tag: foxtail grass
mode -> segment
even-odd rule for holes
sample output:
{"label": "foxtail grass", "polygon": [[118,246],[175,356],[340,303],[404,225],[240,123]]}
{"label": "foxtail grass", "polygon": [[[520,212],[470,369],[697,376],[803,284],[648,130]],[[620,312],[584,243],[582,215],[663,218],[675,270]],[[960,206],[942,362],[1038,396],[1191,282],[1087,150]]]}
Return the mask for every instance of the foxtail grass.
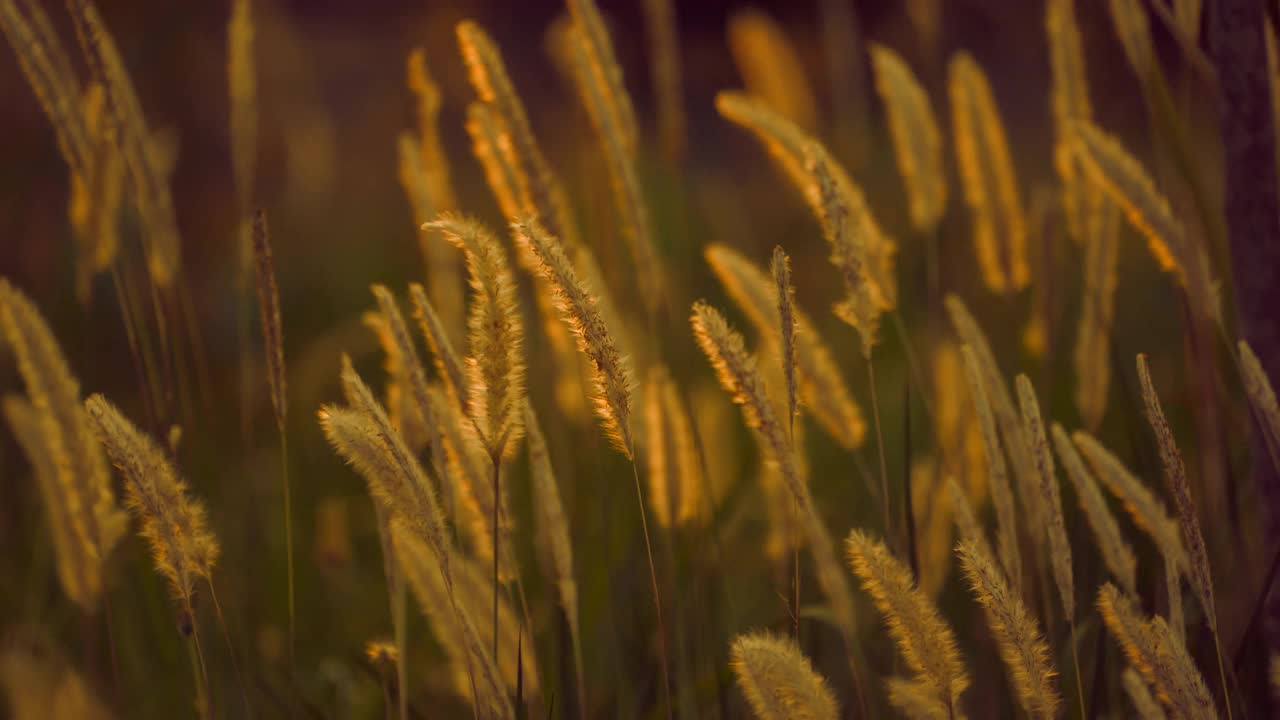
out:
{"label": "foxtail grass", "polygon": [[928,235],[934,232],[946,208],[947,188],[942,156],[942,140],[935,114],[926,92],[904,59],[888,47],[872,43],[869,49],[876,90],[885,106],[888,127],[900,175],[905,185],[911,222],[918,232]]}
{"label": "foxtail grass", "polygon": [[1045,530],[1050,558],[1050,567],[1071,632],[1072,655],[1081,712],[1085,707],[1082,679],[1078,660],[1072,555],[1061,505],[1060,491],[1053,460],[1038,401],[1034,389],[1026,375],[1020,374],[1014,379],[1024,425],[1032,444],[1038,477],[1041,507],[1047,511]]}
{"label": "foxtail grass", "polygon": [[738,683],[756,717],[760,720],[834,720],[838,715],[838,706],[833,692],[823,677],[817,673],[792,640],[758,632],[741,635],[735,638],[730,648],[730,664]]}
{"label": "foxtail grass", "polygon": [[1005,458],[1000,446],[981,368],[973,347],[967,344],[961,348],[965,374],[973,401],[982,437],[991,492],[997,520],[997,544],[1001,565],[1010,583],[1016,591],[1020,591],[1022,579],[1021,556],[1017,534],[1017,520],[1014,497],[1006,472]]}
{"label": "foxtail grass", "polygon": [[683,96],[683,85],[678,25],[674,0],[644,0],[642,6],[648,43],[650,76],[655,108],[658,144],[668,164],[673,168],[679,168],[685,154],[687,142],[687,122]]}
{"label": "foxtail grass", "polygon": [[1050,650],[1035,619],[1009,584],[1005,575],[997,569],[990,555],[974,540],[964,540],[955,549],[970,589],[983,609],[1020,705],[1027,714],[1034,717],[1055,718],[1062,701],[1055,679],[1058,674],[1053,665]]}
{"label": "foxtail grass", "polygon": [[1053,445],[1075,490],[1079,503],[1094,534],[1105,565],[1124,590],[1136,596],[1136,559],[1130,546],[1123,536],[1120,529],[1092,475],[1062,426],[1055,422],[1051,427]]}
{"label": "foxtail grass", "polygon": [[817,103],[797,49],[788,37],[786,31],[770,16],[761,10],[752,8],[737,12],[730,17],[727,26],[727,40],[731,55],[749,93],[758,98],[770,108],[806,132],[815,132],[819,129]]}
{"label": "foxtail grass", "polygon": [[669,719],[673,713],[666,631],[655,565],[653,559],[645,504],[635,452],[635,444],[631,426],[632,395],[634,382],[629,358],[618,350],[612,328],[605,323],[598,299],[580,278],[559,240],[533,218],[512,224],[514,239],[538,260],[540,275],[548,281],[563,320],[577,338],[579,349],[590,362],[595,409],[606,437],[631,463],[648,562],[657,622],[666,711]]}
{"label": "foxtail grass", "polygon": [[6,398],[5,415],[34,469],[54,540],[58,576],[63,592],[86,613],[93,613],[104,590],[104,566],[127,529],[127,516],[120,510],[111,487],[109,468],[94,433],[93,424],[81,403],[80,388],[53,333],[32,301],[7,281],[0,278],[0,336],[10,348],[27,391],[27,399]]}
{"label": "foxtail grass", "polygon": [[858,530],[853,530],[846,541],[848,559],[854,573],[881,613],[903,659],[918,681],[926,683],[930,692],[947,710],[948,717],[960,715],[959,699],[970,682],[953,633],[931,600],[917,587],[909,569],[894,557],[883,543]]}
{"label": "foxtail grass", "polygon": [[[798,390],[801,407],[843,448],[853,451],[862,445],[867,430],[861,409],[853,398],[840,372],[832,352],[819,334],[813,321],[797,304],[792,307],[796,348],[795,359]],[[703,251],[708,264],[730,297],[754,324],[762,336],[773,342],[781,343],[773,293],[775,285],[770,276],[742,255],[724,245],[712,244]]]}
{"label": "foxtail grass", "polygon": [[1146,416],[1156,438],[1167,487],[1175,502],[1183,543],[1188,555],[1190,582],[1202,606],[1208,626],[1214,637],[1224,704],[1229,719],[1231,715],[1230,699],[1222,656],[1219,630],[1209,558],[1180,450],[1165,417],[1153,382],[1145,354],[1138,354],[1136,362]]}
{"label": "foxtail grass", "polygon": [[1163,618],[1145,618],[1136,606],[1133,599],[1123,594],[1113,585],[1107,583],[1100,588],[1097,602],[1100,613],[1108,631],[1112,634],[1132,667],[1138,672],[1173,717],[1217,718],[1212,699],[1202,677],[1196,668],[1183,643],[1174,638]]}
{"label": "foxtail grass", "polygon": [[284,358],[281,317],[275,269],[265,213],[260,209],[255,215],[253,225],[253,249],[260,329],[262,334],[269,392],[280,441],[280,456],[286,550],[290,670],[296,673],[296,625],[292,514],[292,507],[288,468],[286,368]]}
{"label": "foxtail grass", "polygon": [[196,583],[202,579],[212,590],[212,572],[220,554],[220,545],[208,526],[204,505],[192,496],[186,483],[179,476],[159,445],[135,426],[114,406],[100,395],[92,395],[85,402],[85,408],[108,457],[124,479],[127,505],[141,523],[139,533],[150,545],[155,570],[168,581],[171,596],[177,601],[181,615],[190,626],[183,631],[197,651],[193,667],[200,667],[197,694],[212,713],[212,708],[203,653],[199,649],[199,634],[195,611]]}
{"label": "foxtail grass", "polygon": [[1031,279],[1027,255],[1027,232],[1024,211],[1004,125],[987,76],[971,55],[961,50],[950,60],[948,71],[948,85],[957,162],[965,199],[972,215],[974,243],[985,286],[994,293],[1005,294],[1022,290]]}
{"label": "foxtail grass", "polygon": [[639,289],[651,318],[663,307],[662,298],[666,295],[664,278],[654,245],[652,221],[636,168],[636,121],[609,38],[592,0],[570,0],[569,4],[574,20],[573,25],[563,36],[578,92],[598,135],[601,151],[610,176],[618,218],[624,240],[627,244],[639,278]]}

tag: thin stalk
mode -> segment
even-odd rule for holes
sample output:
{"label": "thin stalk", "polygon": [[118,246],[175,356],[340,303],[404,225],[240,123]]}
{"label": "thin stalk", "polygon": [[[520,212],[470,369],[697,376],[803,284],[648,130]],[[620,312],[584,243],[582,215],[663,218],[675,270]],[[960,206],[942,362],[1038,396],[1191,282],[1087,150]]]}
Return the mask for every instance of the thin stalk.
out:
{"label": "thin stalk", "polygon": [[128,293],[120,269],[119,262],[111,264],[111,273],[114,289],[121,312],[127,340],[138,380],[143,401],[152,428],[158,427],[152,388],[154,380],[149,350],[145,355],[141,349],[132,299]]}
{"label": "thin stalk", "polygon": [[892,523],[887,476],[887,468],[876,385],[873,361],[869,352],[866,359],[876,434],[880,468],[882,504],[886,537],[893,538]]}
{"label": "thin stalk", "polygon": [[1230,697],[1222,655],[1219,634],[1215,628],[1214,635],[1215,650],[1223,695],[1223,702],[1227,717],[1227,720],[1232,720],[1232,714]]}
{"label": "thin stalk", "polygon": [[237,682],[245,709],[245,717],[252,717],[253,713],[248,698],[246,689],[235,650],[231,639],[226,621],[211,580],[208,584],[211,599],[230,657],[234,674]]}
{"label": "thin stalk", "polygon": [[1072,657],[1079,702],[1081,716],[1083,719],[1086,706],[1084,700],[1081,672],[1078,658],[1076,628],[1074,619],[1070,619],[1070,624]]}
{"label": "thin stalk", "polygon": [[499,582],[499,539],[500,471],[501,457],[496,453],[491,453],[493,472],[492,534],[493,540],[493,586],[492,619],[493,632],[492,641],[492,652],[495,664],[498,662],[498,624]]}
{"label": "thin stalk", "polygon": [[630,455],[646,551],[650,574],[659,635],[659,645],[661,660],[661,668],[664,686],[667,719],[673,720],[672,699],[669,673],[665,623],[663,617],[659,589],[653,557],[646,515],[642,488],[633,450]]}
{"label": "thin stalk", "polygon": [[186,609],[187,615],[191,624],[191,631],[188,642],[189,652],[193,654],[193,670],[199,668],[196,676],[197,702],[204,707],[208,718],[213,718],[213,707],[206,662],[203,653],[199,637],[196,616],[193,608],[188,605]]}
{"label": "thin stalk", "polygon": [[212,709],[207,692],[206,681],[202,674],[203,668],[203,662],[200,658],[200,654],[194,632],[188,637],[187,644],[188,654],[192,670],[193,683],[196,691],[196,706],[203,709],[204,718],[212,718]]}
{"label": "thin stalk", "polygon": [[[281,477],[283,496],[286,543],[289,644],[290,675],[296,677],[296,637],[294,563],[290,483],[288,473],[288,456],[287,433],[283,425],[280,428],[281,468]],[[290,705],[291,715],[294,707],[291,699]]]}

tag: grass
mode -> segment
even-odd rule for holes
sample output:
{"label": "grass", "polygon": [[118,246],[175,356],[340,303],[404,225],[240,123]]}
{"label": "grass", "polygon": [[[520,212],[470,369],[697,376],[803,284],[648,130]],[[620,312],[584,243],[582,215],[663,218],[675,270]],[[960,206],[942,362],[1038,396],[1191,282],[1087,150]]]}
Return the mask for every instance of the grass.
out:
{"label": "grass", "polygon": [[[1259,630],[1276,551],[1260,538],[1271,509],[1251,478],[1280,461],[1275,359],[1244,341],[1216,188],[1217,144],[1190,151],[1218,109],[1173,99],[1214,81],[1186,7],[1148,21],[1142,2],[1116,0],[1105,13],[1068,0],[1011,12],[1044,46],[1017,63],[1048,61],[1047,94],[1019,94],[989,49],[937,17],[913,16],[910,42],[870,24],[856,53],[825,58],[808,50],[812,28],[754,9],[725,17],[723,45],[686,32],[681,4],[650,0],[641,8],[653,98],[647,97],[623,9],[569,0],[538,54],[539,18],[517,17],[524,38],[496,14],[426,11],[434,29],[379,70],[369,100],[404,106],[408,131],[372,134],[348,114],[326,115],[316,75],[332,65],[306,57],[296,23],[271,5],[236,0],[227,17],[225,122],[176,123],[195,138],[215,125],[228,146],[190,142],[180,164],[150,116],[173,122],[145,45],[88,0],[71,0],[66,19],[30,0],[0,0],[0,26],[17,63],[0,63],[0,80],[26,81],[19,109],[48,119],[41,140],[66,169],[66,190],[42,181],[19,121],[0,144],[14,153],[18,181],[0,185],[0,202],[59,211],[14,244],[0,287],[0,545],[1,582],[0,714],[33,717],[160,717],[186,707],[203,717],[881,717],[1117,716],[1268,717],[1278,656]],[[1153,132],[1148,146],[1111,120],[1129,110],[1115,88],[1139,89]],[[193,197],[182,179],[214,158],[232,180],[221,196]],[[1153,34],[1176,29],[1177,62],[1156,55]],[[535,83],[531,68],[545,64],[564,87]],[[912,432],[911,402],[925,408],[928,432]],[[861,97],[845,97],[835,78],[854,74]],[[362,48],[372,40],[355,27],[333,31]],[[35,263],[51,246],[75,263]],[[824,39],[860,34],[853,28],[820,27]],[[256,304],[262,353],[248,330]],[[856,20],[824,6],[824,23]],[[1024,205],[1048,197],[1046,220]],[[880,342],[886,313],[896,341]]]}

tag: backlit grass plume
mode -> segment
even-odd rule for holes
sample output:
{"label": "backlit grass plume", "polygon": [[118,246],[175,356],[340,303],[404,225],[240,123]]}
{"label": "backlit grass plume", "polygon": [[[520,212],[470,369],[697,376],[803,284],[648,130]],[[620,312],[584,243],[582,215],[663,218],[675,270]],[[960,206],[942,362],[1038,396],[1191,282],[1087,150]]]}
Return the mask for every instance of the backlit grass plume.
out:
{"label": "backlit grass plume", "polygon": [[[1146,417],[1155,435],[1168,490],[1174,498],[1183,543],[1188,555],[1190,583],[1202,605],[1208,626],[1214,637],[1224,698],[1228,693],[1221,649],[1221,644],[1209,558],[1182,458],[1173,434],[1165,418],[1147,363],[1146,355],[1139,354],[1136,361]],[[1228,716],[1230,706],[1227,702]]]}
{"label": "backlit grass plume", "polygon": [[1115,293],[1118,282],[1117,267],[1119,244],[1119,212],[1115,204],[1108,201],[1101,204],[1086,226],[1082,271],[1083,283],[1080,311],[1072,357],[1076,378],[1075,403],[1086,426],[1094,430],[1100,426],[1106,411],[1111,372],[1110,339],[1115,313]]}
{"label": "backlit grass plume", "polygon": [[465,403],[468,396],[468,386],[464,373],[464,364],[453,349],[452,343],[442,322],[422,285],[418,283],[411,283],[409,289],[415,317],[433,355],[435,368],[439,377],[451,399],[459,409],[465,409]]}
{"label": "backlit grass plume", "polygon": [[[970,345],[978,368],[981,372],[982,381],[1018,486],[1018,493],[1030,527],[1043,527],[1044,517],[1048,510],[1042,506],[1039,482],[1031,441],[986,336],[961,299],[955,295],[946,295],[944,305],[952,324],[961,342]],[[1031,533],[1038,547],[1045,537],[1039,533]]]}
{"label": "backlit grass plume", "polygon": [[1079,503],[1092,530],[1106,566],[1124,589],[1132,595],[1137,595],[1136,578],[1136,559],[1130,546],[1124,538],[1118,525],[1092,475],[1062,426],[1056,422],[1050,427],[1054,447],[1075,490]]}
{"label": "backlit grass plume", "polygon": [[[453,173],[441,138],[440,115],[443,103],[443,93],[430,72],[425,49],[418,46],[409,53],[406,63],[407,86],[414,96],[417,133],[402,132],[397,145],[401,183],[408,197],[413,213],[413,227],[419,228],[443,212],[451,212],[457,209],[458,202],[453,187]],[[426,267],[427,284],[433,302],[438,309],[450,335],[460,338],[464,319],[464,290],[459,271],[459,257],[437,232],[418,232],[418,241]]]}
{"label": "backlit grass plume", "polygon": [[685,526],[697,521],[701,516],[703,500],[703,480],[690,420],[674,380],[664,366],[657,365],[649,370],[644,396],[645,434],[650,503],[659,525],[667,528]]}
{"label": "backlit grass plume", "polygon": [[[722,91],[716,95],[716,107],[721,116],[752,133],[764,146],[774,161],[801,193],[824,229],[824,234],[832,245],[832,258],[847,284],[855,281],[866,282],[866,291],[882,311],[892,309],[897,304],[897,284],[894,272],[895,241],[881,229],[860,188],[817,140],[760,101],[737,92]],[[847,211],[848,232],[838,235],[829,234],[838,228],[830,223],[820,177],[815,174],[815,165],[826,169],[832,183],[833,200]],[[849,265],[855,259],[860,259],[866,268]],[[846,247],[846,242],[858,242],[859,248]]]}
{"label": "backlit grass plume", "polygon": [[1026,434],[1031,441],[1039,483],[1039,497],[1044,516],[1049,562],[1065,615],[1071,630],[1071,646],[1080,706],[1084,708],[1084,694],[1076,646],[1076,618],[1071,548],[1062,511],[1059,485],[1039,403],[1030,381],[1025,374],[1020,374],[1014,379]]}
{"label": "backlit grass plume", "polygon": [[1061,704],[1051,652],[1035,619],[1009,584],[1004,574],[997,570],[991,558],[973,540],[964,540],[957,546],[956,552],[970,588],[984,612],[1021,707],[1031,717],[1054,718]]}
{"label": "backlit grass plume", "polygon": [[1054,464],[1037,397],[1030,381],[1024,373],[1014,379],[1026,434],[1031,441],[1039,483],[1038,489],[1041,501],[1041,507],[1046,509],[1048,514],[1044,531],[1047,535],[1051,566],[1062,604],[1069,621],[1074,623],[1075,613],[1074,585],[1072,571],[1071,550],[1061,506],[1060,492]]}
{"label": "backlit grass plume", "polygon": [[818,131],[817,104],[798,52],[781,26],[765,12],[753,8],[737,12],[730,17],[727,26],[727,39],[731,55],[749,93],[806,132]]}
{"label": "backlit grass plume", "polygon": [[502,123],[509,135],[510,157],[517,160],[526,185],[524,189],[537,214],[538,219],[548,232],[568,245],[576,244],[577,234],[566,195],[559,179],[550,168],[534,136],[523,104],[508,76],[503,59],[495,43],[478,24],[470,20],[459,23],[456,29],[459,45],[471,82],[477,93]]}
{"label": "backlit grass plume", "polygon": [[1204,247],[1190,236],[1144,168],[1124,147],[1118,139],[1089,123],[1078,122],[1074,125],[1073,144],[1075,151],[1091,181],[1098,185],[1113,203],[1118,205],[1131,225],[1146,239],[1149,249],[1161,269],[1172,274],[1178,283],[1188,291],[1195,309],[1216,320],[1220,317],[1216,283],[1213,279]]}
{"label": "backlit grass plume", "polygon": [[458,593],[438,571],[437,559],[422,538],[404,525],[392,524],[394,553],[404,578],[426,616],[430,619],[434,634],[455,664],[454,687],[471,700],[481,718],[504,719],[514,717],[508,688],[473,619],[466,604],[453,596]]}
{"label": "backlit grass plume", "polygon": [[116,149],[103,86],[97,82],[83,86],[52,23],[40,4],[31,0],[3,0],[0,4],[0,27],[17,57],[21,69],[54,131],[58,148],[70,172],[69,215],[77,240],[76,292],[82,303],[88,300],[92,275],[110,268],[118,251],[117,219],[124,171],[122,159]]}
{"label": "backlit grass plume", "polygon": [[634,450],[630,422],[633,380],[629,359],[618,350],[614,340],[612,329],[606,326],[592,290],[580,278],[559,241],[535,219],[513,224],[512,229],[517,243],[525,246],[539,262],[539,273],[550,282],[563,319],[577,337],[580,350],[587,356],[592,366],[592,383],[596,410],[606,435],[618,450],[631,459]]}
{"label": "backlit grass plume", "polygon": [[110,720],[116,716],[111,710],[112,705],[103,701],[90,678],[76,668],[42,632],[20,628],[7,630],[5,639],[0,644],[0,688],[7,699],[9,716],[14,720]]}
{"label": "backlit grass plume", "polygon": [[523,411],[525,369],[523,353],[524,331],[517,306],[516,287],[505,252],[490,231],[477,221],[447,214],[431,224],[464,252],[473,294],[468,320],[470,353],[466,360],[468,387],[468,411],[490,455],[495,458],[509,456],[523,435]]}
{"label": "backlit grass plume", "polygon": [[649,51],[649,68],[656,115],[658,143],[668,163],[677,168],[684,155],[687,143],[686,132],[687,120],[684,106],[678,25],[674,0],[644,0],[642,5]]}
{"label": "backlit grass plume", "polygon": [[1181,578],[1190,569],[1177,522],[1169,516],[1163,504],[1142,481],[1130,473],[1124,464],[1091,435],[1077,430],[1072,437],[1074,444],[1087,461],[1095,475],[1122,504],[1137,526],[1152,539],[1164,560],[1166,585],[1169,605],[1168,618],[1171,629],[1180,637],[1184,626],[1182,606]]}
{"label": "backlit grass plume", "polygon": [[1196,668],[1183,643],[1174,637],[1162,617],[1148,618],[1141,614],[1133,599],[1123,594],[1113,585],[1106,583],[1099,589],[1097,604],[1103,621],[1132,666],[1141,676],[1173,717],[1198,718],[1214,718],[1218,717],[1211,697],[1202,677]]}
{"label": "backlit grass plume", "polygon": [[69,0],[68,7],[89,66],[103,83],[121,154],[125,160],[126,174],[144,231],[148,267],[155,284],[165,289],[173,284],[181,267],[181,245],[166,171],[161,162],[161,154],[154,151],[141,104],[119,51],[96,8],[90,0]]}
{"label": "backlit grass plume", "polygon": [[853,530],[846,541],[846,548],[851,568],[883,616],[890,634],[894,639],[905,662],[918,679],[927,683],[935,697],[946,707],[950,716],[960,715],[959,699],[970,682],[953,633],[931,600],[916,587],[909,568],[893,557],[884,543],[858,530]]}
{"label": "backlit grass plume", "polygon": [[665,283],[654,245],[652,221],[636,168],[636,137],[634,111],[622,85],[621,72],[613,55],[612,47],[592,0],[569,0],[575,22],[562,36],[580,98],[596,130],[603,158],[608,169],[621,231],[636,267],[640,290],[646,306],[652,314],[661,307]]}
{"label": "backlit grass plume", "polygon": [[1071,133],[1075,122],[1091,122],[1093,116],[1084,54],[1075,9],[1076,0],[1049,0],[1045,10],[1045,31],[1049,50],[1051,77],[1051,108],[1055,134],[1054,163],[1062,188],[1062,209],[1071,237],[1081,244],[1091,237],[1088,229],[1094,217],[1101,209],[1101,196],[1096,186],[1085,177],[1071,148]]}
{"label": "backlit grass plume", "polygon": [[834,694],[823,677],[816,673],[809,661],[790,639],[759,632],[740,635],[734,639],[730,651],[730,666],[755,716],[761,720],[834,720],[838,715],[838,707]]}
{"label": "backlit grass plume", "polygon": [[876,89],[885,107],[888,126],[899,170],[907,190],[908,208],[913,226],[921,233],[933,233],[946,208],[947,192],[946,177],[942,157],[942,140],[935,115],[927,93],[903,58],[891,49],[882,45],[872,44],[869,49]]}
{"label": "backlit grass plume", "polygon": [[1014,496],[1006,472],[1005,458],[1000,446],[984,380],[977,356],[971,345],[965,344],[961,349],[963,363],[981,432],[991,488],[992,501],[996,512],[997,526],[997,543],[1000,561],[1008,579],[1015,589],[1021,588],[1021,555],[1017,532],[1017,519]]}
{"label": "backlit grass plume", "polygon": [[180,478],[169,459],[158,444],[134,425],[113,405],[96,393],[85,401],[85,408],[112,464],[118,469],[124,481],[127,505],[140,521],[140,534],[150,545],[156,570],[168,580],[171,593],[187,613],[192,613],[196,581],[203,579],[208,583],[220,553],[218,541],[208,527],[203,503],[192,497],[186,482]]}
{"label": "backlit grass plume", "polygon": [[0,336],[11,351],[26,388],[29,402],[10,398],[5,401],[5,416],[33,466],[53,536],[58,576],[65,593],[85,611],[92,612],[103,589],[103,566],[126,529],[127,519],[118,507],[111,485],[109,469],[80,398],[80,387],[50,329],[32,301],[7,281],[0,278]]}
{"label": "backlit grass plume", "polygon": [[[448,583],[450,546],[446,531],[447,526],[436,492],[414,454],[407,448],[368,388],[344,355],[342,361],[341,379],[347,407],[323,406],[319,413],[319,421],[329,443],[368,483],[371,495],[392,510],[396,521],[405,525],[428,543]],[[439,443],[433,442],[433,456]],[[436,424],[434,418],[426,424]]]}
{"label": "backlit grass plume", "polygon": [[731,328],[719,312],[702,301],[693,303],[691,322],[695,339],[707,357],[721,385],[740,408],[746,425],[759,433],[767,458],[776,465],[785,485],[798,505],[801,525],[814,556],[815,568],[820,585],[831,606],[837,627],[841,628],[848,643],[854,633],[853,604],[846,577],[840,570],[831,538],[815,507],[806,479],[802,473],[796,454],[777,415],[754,359],[747,351],[742,336]]}
{"label": "backlit grass plume", "polygon": [[[796,304],[793,308],[796,349],[796,371],[800,404],[836,442],[846,449],[853,450],[861,446],[865,436],[866,426],[861,409],[852,397],[832,353],[803,309]],[[761,335],[773,342],[779,342],[773,295],[774,284],[766,273],[737,252],[723,245],[711,244],[704,251],[708,264],[730,297],[754,324]]]}
{"label": "backlit grass plume", "polygon": [[1173,497],[1184,547],[1187,553],[1192,586],[1202,604],[1209,627],[1217,634],[1217,623],[1212,580],[1208,555],[1182,457],[1172,432],[1166,420],[1150,373],[1145,355],[1139,354],[1137,358],[1138,375],[1146,416],[1156,438],[1167,487]]}
{"label": "backlit grass plume", "polygon": [[825,236],[831,248],[830,260],[842,277],[846,297],[835,308],[835,314],[858,331],[864,359],[870,360],[872,349],[877,341],[880,312],[886,308],[883,299],[888,294],[878,288],[878,279],[874,269],[874,248],[892,244],[885,238],[881,238],[867,207],[858,205],[863,202],[860,195],[847,192],[839,184],[827,162],[826,152],[816,143],[808,143],[805,148],[806,168],[816,182],[819,213]]}
{"label": "backlit grass plume", "polygon": [[948,84],[957,161],[964,197],[972,215],[974,242],[985,285],[994,293],[1009,293],[1024,289],[1031,278],[1027,254],[1027,229],[1013,161],[1009,149],[1005,128],[988,79],[979,65],[967,52],[961,51],[950,60],[948,71]]}
{"label": "backlit grass plume", "polygon": [[1166,720],[1167,716],[1163,708],[1151,693],[1150,689],[1140,674],[1131,667],[1127,667],[1122,674],[1122,684],[1140,720]]}

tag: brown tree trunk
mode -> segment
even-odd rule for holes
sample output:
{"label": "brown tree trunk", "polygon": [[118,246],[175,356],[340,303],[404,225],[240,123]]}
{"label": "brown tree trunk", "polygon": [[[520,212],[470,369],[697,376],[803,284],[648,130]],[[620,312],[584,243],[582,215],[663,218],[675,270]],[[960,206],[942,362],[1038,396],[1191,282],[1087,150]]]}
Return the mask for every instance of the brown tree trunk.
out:
{"label": "brown tree trunk", "polygon": [[[1209,38],[1221,93],[1221,130],[1224,153],[1224,202],[1240,332],[1254,350],[1272,382],[1280,381],[1280,204],[1278,200],[1276,149],[1264,32],[1267,19],[1263,0],[1210,0]],[[1260,433],[1255,426],[1253,436],[1253,475],[1263,510],[1268,555],[1280,546],[1280,478],[1271,463]],[[1263,657],[1280,649],[1280,592],[1272,592],[1267,602],[1265,617],[1266,639],[1271,649]],[[1234,643],[1238,638],[1224,638],[1224,643]]]}

